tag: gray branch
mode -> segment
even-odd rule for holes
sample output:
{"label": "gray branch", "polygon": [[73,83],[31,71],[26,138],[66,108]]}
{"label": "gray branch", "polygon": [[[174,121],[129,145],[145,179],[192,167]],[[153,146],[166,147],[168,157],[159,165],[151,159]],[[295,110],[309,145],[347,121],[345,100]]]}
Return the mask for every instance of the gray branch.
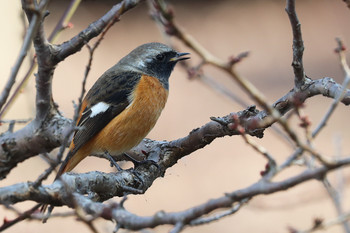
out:
{"label": "gray branch", "polygon": [[[116,173],[111,173],[91,172],[78,175],[69,173],[62,175],[62,181],[57,181],[51,185],[43,186],[38,189],[34,189],[31,182],[16,184],[8,187],[0,188],[0,201],[2,204],[15,203],[27,200],[42,201],[57,205],[67,205],[72,207],[79,205],[87,213],[97,217],[101,217],[107,219],[114,219],[119,225],[119,227],[132,230],[138,230],[146,228],[153,228],[160,225],[170,224],[175,226],[181,224],[186,225],[195,220],[218,209],[230,209],[236,203],[245,202],[252,198],[262,194],[269,194],[285,190],[307,181],[314,179],[320,180],[329,172],[340,167],[350,165],[350,158],[339,160],[331,166],[324,166],[310,170],[306,170],[297,175],[278,182],[270,182],[263,178],[257,182],[247,187],[224,195],[183,211],[168,213],[162,211],[157,213],[152,216],[141,217],[126,210],[122,204],[115,203],[105,204],[95,201],[102,201],[114,196],[123,196],[128,193],[140,194],[138,191],[133,191],[129,188],[132,187],[136,190],[145,186],[149,187],[160,174],[155,166],[151,165],[141,165],[139,170],[135,170],[141,174],[146,174],[141,176],[142,183],[135,183],[136,178],[133,171],[123,171]],[[164,164],[164,157],[159,164]]]}
{"label": "gray branch", "polygon": [[289,17],[292,29],[293,35],[293,60],[292,64],[294,72],[295,78],[295,88],[299,88],[304,84],[305,80],[305,74],[303,64],[303,58],[304,46],[302,38],[301,27],[301,25],[297,16],[295,8],[295,0],[287,0],[286,7],[285,9]]}

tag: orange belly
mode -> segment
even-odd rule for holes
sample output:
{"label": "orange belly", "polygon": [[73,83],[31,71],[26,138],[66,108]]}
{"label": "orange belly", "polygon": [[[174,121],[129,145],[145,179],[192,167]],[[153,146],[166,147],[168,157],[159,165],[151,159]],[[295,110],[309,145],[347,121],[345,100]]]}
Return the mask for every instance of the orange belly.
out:
{"label": "orange belly", "polygon": [[154,126],[160,115],[166,103],[168,92],[162,85],[157,78],[143,75],[132,94],[131,98],[132,102],[125,110],[116,117],[102,130],[78,151],[86,156],[90,154],[103,153],[107,151],[111,154],[115,155],[120,154],[129,150],[133,147],[140,143],[143,138],[147,135]]}

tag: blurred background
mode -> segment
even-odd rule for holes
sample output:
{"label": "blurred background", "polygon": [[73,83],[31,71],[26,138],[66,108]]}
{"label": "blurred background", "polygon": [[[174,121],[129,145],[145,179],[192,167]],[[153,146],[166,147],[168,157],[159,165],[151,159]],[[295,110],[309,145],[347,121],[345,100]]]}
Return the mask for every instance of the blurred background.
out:
{"label": "blurred background", "polygon": [[[285,9],[285,1],[269,0],[248,1],[236,0],[199,1],[174,0],[170,2],[174,9],[177,24],[219,58],[224,59],[248,50],[251,55],[236,66],[239,73],[253,83],[272,103],[284,95],[293,87],[292,52],[292,36],[290,24]],[[239,136],[217,139],[210,145],[182,159],[165,173],[165,177],[157,179],[145,195],[129,196],[125,206],[130,211],[143,216],[151,215],[161,210],[168,212],[184,210],[235,190],[247,187],[260,178],[260,171],[264,170],[266,160],[250,148]],[[310,181],[286,191],[266,196],[256,197],[235,214],[210,224],[186,229],[185,233],[210,232],[288,232],[288,226],[303,229],[311,227],[315,218],[328,220],[336,217],[335,208],[322,184],[317,181]],[[305,47],[304,64],[306,74],[313,79],[329,76],[341,83],[344,77],[337,56],[334,52],[336,36],[342,38],[346,46],[350,44],[350,33],[349,29],[350,11],[341,0],[304,0],[297,2],[297,12],[301,25]],[[148,137],[157,140],[172,140],[185,136],[192,130],[208,122],[210,116],[223,116],[246,108],[196,79],[189,79],[185,70],[177,66],[170,80],[170,93],[168,102],[157,124]],[[120,21],[113,26],[94,55],[92,67],[87,84],[88,89],[103,72],[140,44],[156,41],[168,42],[151,18],[145,2],[122,16]],[[87,47],[70,57],[58,65],[53,80],[53,97],[63,114],[67,117],[73,116],[73,103],[80,94],[82,80],[89,57]],[[24,32],[19,1],[0,0],[3,7],[1,24],[0,91],[5,84],[18,54]],[[314,143],[320,153],[330,156],[349,156],[350,127],[347,123],[349,118],[349,108],[340,105],[328,124]],[[65,30],[60,36],[58,44],[68,40],[106,13],[116,1],[91,1],[83,1],[71,21],[73,28]],[[45,224],[35,221],[27,221],[10,228],[7,232],[90,232],[86,225],[78,222],[73,218],[52,218]],[[0,181],[1,187],[20,182],[32,181],[49,166],[41,159],[36,157],[22,163],[10,173],[6,179]],[[25,119],[34,117],[35,86],[34,75],[4,119]],[[268,128],[263,139],[255,139],[271,153],[280,164],[293,152],[292,147]],[[304,111],[311,119],[313,128],[319,123],[332,100],[320,96],[307,100]],[[240,97],[249,105],[254,103],[226,74],[206,65],[203,72]],[[348,186],[349,172],[345,169],[332,173],[329,177],[335,187],[341,189],[344,210],[349,210]],[[45,21],[45,29],[48,36],[68,5],[69,0],[61,1],[51,1],[49,8],[50,14]],[[87,158],[73,170],[78,173],[96,170],[109,172],[113,170],[105,159]],[[190,65],[196,65],[201,61],[192,51],[176,40],[171,39],[180,52],[192,52]],[[94,222],[100,232],[112,232],[115,223],[98,220]],[[278,175],[276,181],[296,174],[305,168],[292,167]],[[15,217],[12,213],[0,207],[0,219]],[[145,232],[169,232],[169,226],[162,226]],[[28,202],[15,205],[23,210],[35,204]],[[341,232],[343,228],[333,227],[325,232]],[[17,80],[22,77],[26,70],[23,66]],[[67,208],[55,208],[54,212],[64,212]],[[53,175],[44,183],[51,184]],[[2,125],[0,131],[5,131],[8,126]],[[292,121],[297,127],[298,121],[292,117]]]}

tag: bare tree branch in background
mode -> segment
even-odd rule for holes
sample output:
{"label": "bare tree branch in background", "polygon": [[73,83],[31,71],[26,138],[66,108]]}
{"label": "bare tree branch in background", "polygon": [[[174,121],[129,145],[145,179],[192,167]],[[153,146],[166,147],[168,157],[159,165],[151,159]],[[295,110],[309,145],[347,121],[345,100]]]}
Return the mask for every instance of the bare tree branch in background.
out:
{"label": "bare tree branch in background", "polygon": [[[129,152],[139,158],[152,158],[158,165],[145,164],[115,173],[92,172],[81,174],[68,173],[51,185],[43,185],[42,181],[51,173],[60,161],[69,136],[73,132],[72,121],[62,116],[59,112],[52,96],[52,81],[56,66],[66,58],[76,53],[93,38],[100,37],[93,47],[89,46],[90,56],[83,83],[80,102],[85,91],[84,86],[93,58],[93,53],[108,31],[122,14],[144,1],[138,0],[124,0],[114,6],[103,16],[66,42],[56,45],[52,44],[45,36],[44,29],[47,1],[43,0],[39,2],[22,0],[22,6],[29,22],[29,27],[19,57],[0,98],[0,111],[3,111],[13,84],[31,41],[34,43],[38,68],[36,76],[36,114],[34,119],[22,129],[14,132],[9,130],[0,135],[0,176],[3,180],[17,164],[41,153],[46,153],[61,146],[57,161],[34,181],[14,184],[0,188],[0,203],[10,209],[14,204],[30,200],[42,204],[75,207],[75,215],[87,225],[92,232],[97,232],[94,223],[95,219],[115,220],[117,229],[141,230],[147,228],[152,228],[162,225],[172,225],[172,232],[180,232],[189,226],[195,226],[221,220],[222,218],[236,213],[247,205],[255,197],[262,194],[266,195],[286,190],[310,180],[327,181],[327,174],[332,171],[350,165],[350,157],[340,158],[328,157],[312,145],[312,141],[326,125],[339,103],[349,106],[350,102],[350,91],[348,87],[350,80],[350,71],[345,58],[345,47],[340,39],[337,40],[337,51],[345,76],[344,82],[339,84],[329,77],[315,79],[307,78],[303,63],[303,55],[304,47],[301,28],[295,9],[295,0],[286,0],[286,11],[289,17],[293,34],[293,55],[294,85],[289,92],[271,104],[262,92],[249,81],[237,72],[236,68],[248,54],[244,53],[222,60],[205,48],[190,34],[185,32],[174,20],[174,13],[163,0],[148,0],[153,18],[161,27],[167,36],[176,38],[201,58],[200,64],[187,66],[189,73],[200,70],[204,66],[211,66],[224,72],[246,92],[263,110],[258,110],[256,106],[250,106],[243,110],[220,117],[211,117],[211,121],[193,130],[183,137],[172,141],[159,141],[144,139],[142,143]],[[123,206],[128,194],[144,194],[157,178],[164,176],[165,172],[182,158],[206,146],[222,137],[240,135],[247,144],[263,156],[267,164],[258,181],[239,190],[231,190],[226,194],[181,211],[168,213],[163,211],[157,212],[150,216],[140,216],[129,211]],[[280,165],[273,154],[253,140],[252,137],[263,138],[265,130],[275,124],[279,124],[297,149]],[[315,130],[311,132],[308,119],[302,114],[303,103],[308,99],[318,95],[330,98],[334,101]],[[318,160],[311,166],[306,166],[303,171],[278,181],[273,180],[280,172],[297,162],[300,157]],[[39,220],[44,216],[35,212],[37,205],[27,211],[23,212],[16,211],[18,218],[4,222],[0,229],[4,230],[26,219]],[[340,210],[338,219],[330,221],[315,221],[314,228],[304,231],[309,232],[336,224],[345,223],[349,218],[348,210]],[[296,134],[295,129],[290,123],[286,113],[298,116],[306,135],[305,139]],[[103,202],[117,196],[125,198],[120,202],[111,202],[107,204]],[[59,24],[60,28],[53,31],[60,31],[63,27],[62,20],[68,16],[68,9]],[[347,224],[343,224],[345,231],[349,232]],[[79,1],[72,1],[71,4],[79,4]],[[291,227],[291,231],[298,232],[295,228]]]}
{"label": "bare tree branch in background", "polygon": [[[77,9],[81,1],[82,0],[71,0],[71,1],[68,7],[65,12],[60,19],[57,24],[48,38],[49,43],[55,43],[55,40],[64,29],[71,27],[69,23],[69,21],[74,14],[74,13]],[[20,91],[24,86],[27,82],[28,79],[30,78],[37,66],[36,58],[34,56],[31,61],[30,68],[29,66],[28,70],[16,88],[11,96],[3,107],[0,107],[1,111],[0,112],[0,120],[4,114],[5,114],[7,109],[10,108],[11,104],[13,104]],[[28,30],[29,33],[32,30]]]}

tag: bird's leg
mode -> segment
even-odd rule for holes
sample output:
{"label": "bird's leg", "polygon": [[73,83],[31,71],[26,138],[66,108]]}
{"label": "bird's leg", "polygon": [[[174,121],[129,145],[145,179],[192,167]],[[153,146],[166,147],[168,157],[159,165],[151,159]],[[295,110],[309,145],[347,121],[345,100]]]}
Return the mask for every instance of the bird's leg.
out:
{"label": "bird's leg", "polygon": [[122,171],[123,170],[117,163],[108,151],[105,151],[105,154],[110,161],[111,165],[112,167],[112,165],[115,166],[118,171]]}
{"label": "bird's leg", "polygon": [[[119,171],[123,171],[123,170],[117,163],[108,151],[105,151],[106,156],[107,156],[111,163],[111,165],[114,165],[117,169]],[[142,185],[144,185],[143,181],[137,172],[133,169],[132,173],[133,173]],[[136,165],[134,164],[138,164],[141,162],[138,162],[138,161],[134,159],[130,156],[126,154],[126,157],[130,159],[131,161],[131,163],[132,161],[135,167]],[[124,154],[125,156],[125,153]]]}

